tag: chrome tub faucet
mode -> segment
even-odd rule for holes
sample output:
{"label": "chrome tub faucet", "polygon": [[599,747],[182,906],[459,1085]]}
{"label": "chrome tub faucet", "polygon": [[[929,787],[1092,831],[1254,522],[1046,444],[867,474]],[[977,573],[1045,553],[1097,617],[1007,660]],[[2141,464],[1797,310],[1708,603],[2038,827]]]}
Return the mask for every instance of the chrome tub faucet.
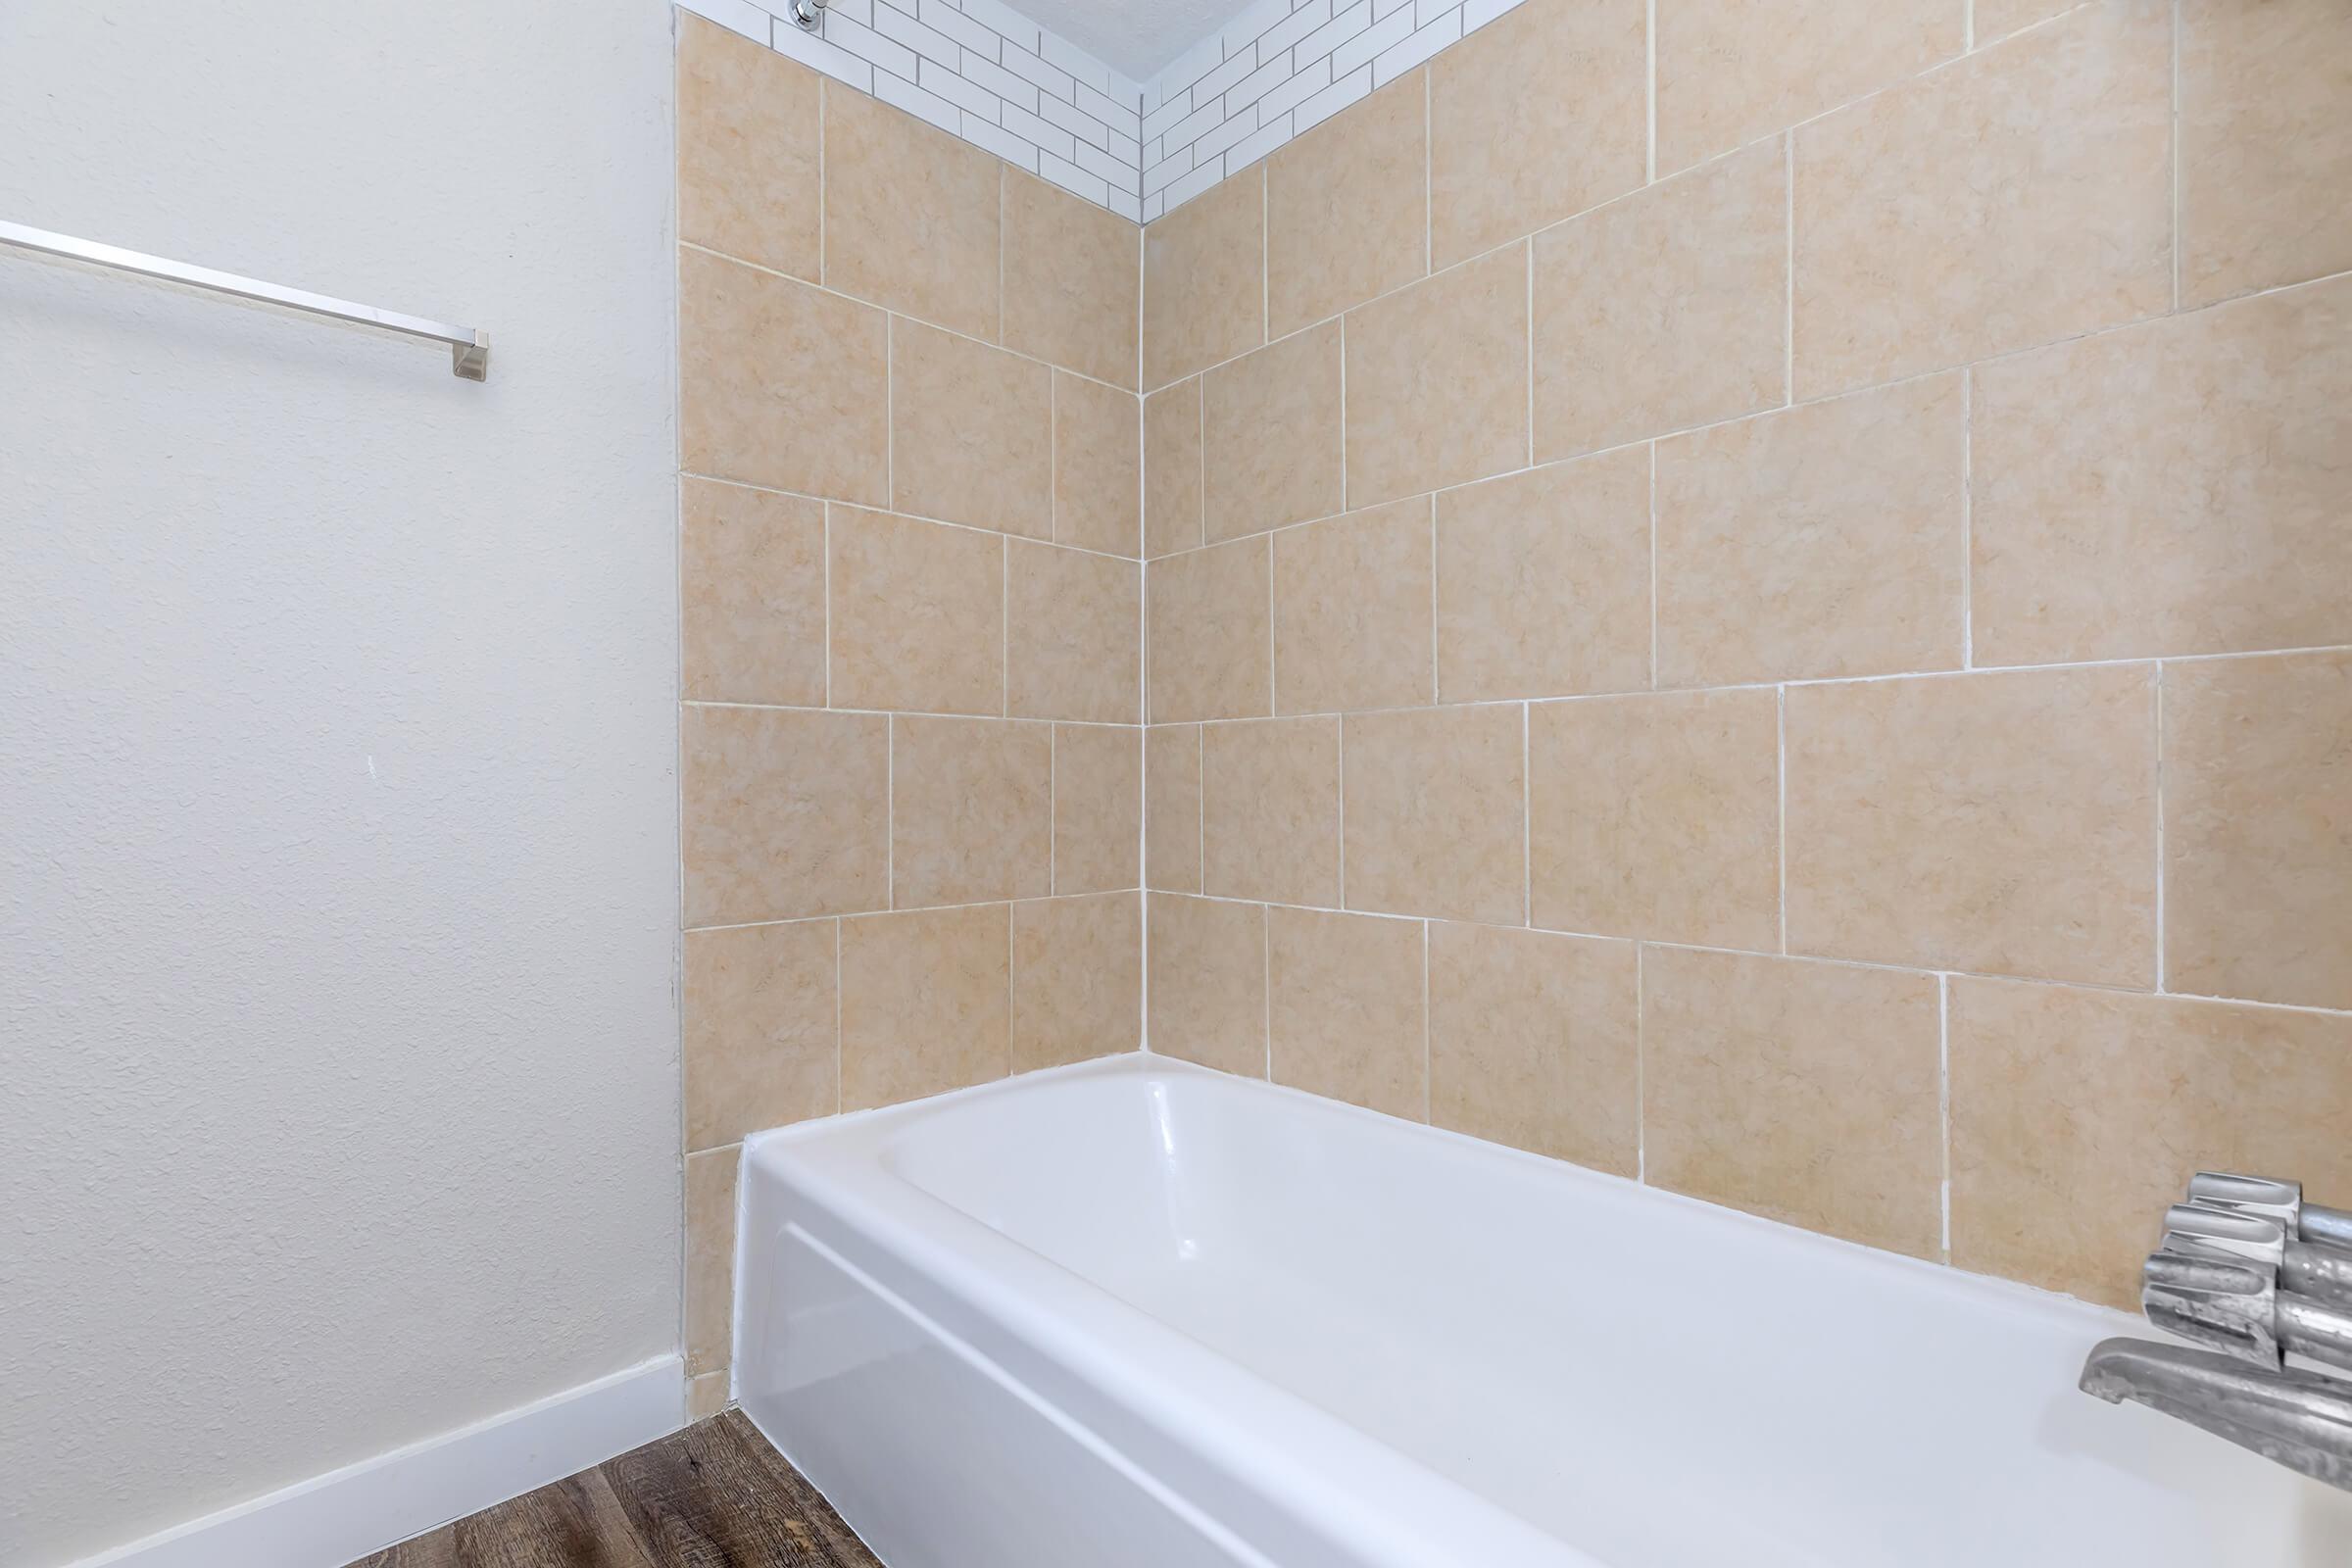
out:
{"label": "chrome tub faucet", "polygon": [[[2202,1348],[2117,1338],[2094,1347],[2080,1381],[2082,1391],[2112,1403],[2134,1401],[2174,1416],[2328,1484],[2352,1492],[2352,1213],[2304,1202],[2298,1184],[2202,1172],[2190,1182],[2187,1201],[2168,1209],[2161,1245],[2143,1266],[2142,1305],[2149,1322]],[[2338,1373],[2286,1364],[2289,1354]]]}

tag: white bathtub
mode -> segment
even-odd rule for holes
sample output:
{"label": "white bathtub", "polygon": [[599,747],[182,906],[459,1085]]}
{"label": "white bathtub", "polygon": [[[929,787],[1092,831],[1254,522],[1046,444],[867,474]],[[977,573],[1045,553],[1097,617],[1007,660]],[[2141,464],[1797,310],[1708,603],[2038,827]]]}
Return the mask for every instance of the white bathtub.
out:
{"label": "white bathtub", "polygon": [[894,1568],[1161,1568],[1239,1564],[1308,1568],[2315,1568],[2352,1563],[2352,1500],[2139,1407],[2108,1407],[2075,1391],[2087,1347],[2134,1325],[2119,1314],[1888,1255],[1293,1092],[1130,1055],[751,1140],[745,1154],[735,1369],[743,1408]]}

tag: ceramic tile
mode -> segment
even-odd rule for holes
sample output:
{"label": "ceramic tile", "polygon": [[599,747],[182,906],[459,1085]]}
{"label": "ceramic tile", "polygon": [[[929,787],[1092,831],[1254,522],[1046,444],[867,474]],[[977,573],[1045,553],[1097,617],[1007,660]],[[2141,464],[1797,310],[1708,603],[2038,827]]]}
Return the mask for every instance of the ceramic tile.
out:
{"label": "ceramic tile", "polygon": [[1154,890],[1197,893],[1201,891],[1200,728],[1197,725],[1153,725],[1146,734],[1147,882]]}
{"label": "ceramic tile", "polygon": [[1264,343],[1264,198],[1262,166],[1252,166],[1149,225],[1144,234],[1145,269],[1142,334],[1145,389],[1152,391]]}
{"label": "ceramic tile", "polygon": [[680,461],[686,471],[878,506],[886,502],[889,482],[887,318],[882,313],[783,277],[694,251],[679,256]]}
{"label": "ceramic tile", "polygon": [[1206,892],[1213,896],[1333,906],[1341,905],[1340,721],[1326,717],[1207,724],[1201,731],[1202,857]]}
{"label": "ceramic tile", "polygon": [[1415,70],[1279,148],[1266,160],[1268,330],[1279,337],[1426,275],[1428,243],[1428,151],[1425,72]]}
{"label": "ceramic tile", "polygon": [[814,282],[819,274],[819,79],[815,74],[760,45],[691,14],[681,14],[678,32],[677,174],[678,232],[681,240]]}
{"label": "ceramic tile", "polygon": [[1523,371],[1529,361],[1528,253],[1515,246],[1456,268],[1349,313],[1345,321],[1347,498],[1350,507],[1364,507],[1518,468],[1528,463],[1528,400]]}
{"label": "ceramic tile", "polygon": [[820,920],[687,932],[683,940],[683,1086],[687,1150],[698,1151],[739,1142],[746,1134],[828,1114],[837,1108],[836,921]]}
{"label": "ceramic tile", "polygon": [[905,908],[1043,896],[1051,892],[1052,725],[997,719],[895,715],[891,721],[892,907]]}
{"label": "ceramic tile", "polygon": [[2346,528],[2344,453],[2352,448],[2352,279],[2241,302],[2027,354],[1976,370],[1972,444],[1972,598],[1978,662],[2011,663],[2318,646],[2352,641],[2352,528]]}
{"label": "ceramic tile", "polygon": [[1153,562],[1147,586],[1150,717],[1153,723],[1266,714],[1270,710],[1269,542],[1253,538]]}
{"label": "ceramic tile", "polygon": [[1539,3],[1519,6],[1437,56],[1431,65],[1431,226],[1435,266],[1444,267],[1535,231],[1643,184],[1647,143],[1647,49],[1644,0],[1594,0],[1578,4]]}
{"label": "ceramic tile", "polygon": [[2133,1310],[2141,1262],[2159,1240],[2162,1215],[2197,1170],[2265,1172],[2298,1178],[2317,1201],[2352,1191],[2352,1018],[2158,997],[1956,977],[1951,983],[1950,1031],[1952,1263]]}
{"label": "ceramic tile", "polygon": [[1203,379],[1205,438],[1205,538],[1214,543],[1285,524],[1330,515],[1344,510],[1341,328],[1335,320],[1253,352],[1208,372]]}
{"label": "ceramic tile", "polygon": [[1806,125],[1795,131],[1794,394],[1800,399],[1945,368],[2160,313],[2172,304],[2171,7],[2151,0],[2106,0]]}
{"label": "ceramic tile", "polygon": [[1265,906],[1155,893],[1148,897],[1149,1036],[1151,1051],[1250,1077],[1263,1077],[1267,1068]]}
{"label": "ceramic tile", "polygon": [[1114,723],[1137,723],[1142,704],[1140,631],[1142,567],[1136,563],[1016,540],[1009,544],[1006,563],[1006,709],[1012,715]]}
{"label": "ceramic tile", "polygon": [[1552,466],[1443,493],[1437,499],[1438,692],[1444,702],[1632,690],[1649,685],[1651,626],[1650,456],[1638,447],[1570,464]]}
{"label": "ceramic tile", "polygon": [[1277,710],[1289,713],[1428,704],[1434,697],[1432,611],[1432,505],[1419,498],[1285,531],[1274,536],[1274,674]]}
{"label": "ceramic tile", "polygon": [[785,919],[881,907],[887,903],[887,720],[881,716],[754,709],[689,707],[682,710],[680,750],[684,920],[688,927]]}
{"label": "ceramic tile", "polygon": [[1132,391],[1138,383],[1141,230],[1136,223],[1014,169],[1004,172],[1003,280],[1004,344],[1023,353]]}
{"label": "ceramic tile", "polygon": [[831,510],[829,546],[831,700],[836,707],[980,713],[1000,713],[1004,708],[1004,541],[990,534],[838,506]]}
{"label": "ceramic tile", "polygon": [[1054,838],[1053,890],[1059,895],[1132,889],[1138,886],[1144,783],[1142,730],[1133,726],[1055,725],[1053,787]]}
{"label": "ceramic tile", "polygon": [[1013,906],[1012,1071],[1021,1072],[1133,1051],[1140,1045],[1143,939],[1140,899],[1133,891],[1023,903]]}
{"label": "ceramic tile", "polygon": [[1635,945],[1497,927],[1439,922],[1429,928],[1429,1055],[1431,1118],[1436,1125],[1631,1178],[1637,1174],[1640,1082]]}
{"label": "ceramic tile", "polygon": [[816,707],[824,705],[826,676],[825,507],[819,502],[702,480],[681,480],[681,687],[686,699]]}
{"label": "ceramic tile", "polygon": [[2162,708],[2166,987],[2176,991],[2352,1010],[2352,653],[2169,663],[2162,677]]}
{"label": "ceramic tile", "polygon": [[1353,714],[1345,719],[1344,761],[1346,902],[1349,908],[1510,924],[1526,919],[1526,851],[1522,707],[1505,704]]}
{"label": "ceramic tile", "polygon": [[1663,440],[1656,446],[1657,634],[1660,684],[1696,686],[1958,668],[1963,661],[1965,406],[1960,376],[1947,373]]}
{"label": "ceramic tile", "polygon": [[1576,932],[1759,950],[1780,946],[1778,712],[1770,689],[1589,699],[1531,706],[1528,719],[1531,898],[1533,924]]}
{"label": "ceramic tile", "polygon": [[1788,229],[1785,160],[1782,146],[1767,142],[1668,180],[1544,232],[1535,241],[1535,444],[1538,461],[1549,461],[1754,412],[1785,402]]}
{"label": "ceramic tile", "polygon": [[1137,397],[1062,372],[1054,377],[1054,485],[1053,531],[1055,542],[1133,558],[1141,555],[1142,478],[1142,435]]}
{"label": "ceramic tile", "polygon": [[1201,380],[1193,378],[1144,398],[1145,517],[1146,555],[1155,558],[1201,545],[1204,480]]}
{"label": "ceramic tile", "polygon": [[994,341],[1000,332],[1000,273],[1004,251],[998,159],[976,147],[860,93],[833,86],[824,94],[823,281],[829,287],[936,325]]}
{"label": "ceramic tile", "polygon": [[1645,1179],[1652,1184],[1871,1246],[1933,1259],[1941,1251],[1940,1014],[1937,980],[1932,975],[1770,957],[1650,947],[1642,953],[1642,1103]]}
{"label": "ceramic tile", "polygon": [[903,319],[893,322],[891,337],[892,490],[896,511],[1043,539],[1053,532],[1053,371],[1002,350]]}
{"label": "ceramic tile", "polygon": [[1011,943],[1007,906],[985,906],[869,915],[842,922],[841,1093],[845,1111],[896,1103],[1005,1076],[1009,1069]]}
{"label": "ceramic tile", "polygon": [[1424,986],[1424,928],[1421,922],[1276,906],[1268,910],[1269,1060],[1274,1081],[1411,1120],[1427,1119],[1427,1038]]}
{"label": "ceramic tile", "polygon": [[2150,665],[2115,665],[1788,688],[1786,720],[1788,945],[1790,951],[1881,962],[2145,987],[2155,980],[2155,699]]}

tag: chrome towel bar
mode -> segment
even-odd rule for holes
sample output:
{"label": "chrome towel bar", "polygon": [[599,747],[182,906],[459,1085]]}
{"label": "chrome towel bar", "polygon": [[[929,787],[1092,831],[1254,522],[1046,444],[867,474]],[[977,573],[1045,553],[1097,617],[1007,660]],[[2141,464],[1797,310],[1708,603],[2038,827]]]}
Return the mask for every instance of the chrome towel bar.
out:
{"label": "chrome towel bar", "polygon": [[490,345],[485,333],[108,245],[0,220],[0,245],[174,282],[451,345],[454,375],[473,381],[486,380]]}

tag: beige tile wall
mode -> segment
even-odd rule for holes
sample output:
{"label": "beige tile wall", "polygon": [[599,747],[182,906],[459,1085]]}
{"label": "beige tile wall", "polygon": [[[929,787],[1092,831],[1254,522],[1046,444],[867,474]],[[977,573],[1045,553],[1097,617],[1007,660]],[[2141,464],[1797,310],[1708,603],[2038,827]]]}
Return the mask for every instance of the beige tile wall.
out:
{"label": "beige tile wall", "polygon": [[699,1408],[725,1401],[737,1155],[747,1133],[1136,1047],[1141,1039],[1143,818],[1141,234],[1135,225],[696,17],[680,16],[679,75],[684,1119],[687,1368]]}
{"label": "beige tile wall", "polygon": [[1874,1245],[2126,1304],[2162,1202],[2200,1164],[2267,1169],[2352,1202],[2352,13],[2335,0],[1533,0],[1148,229],[1143,309],[1150,1033],[1152,1048],[1593,1165]]}

